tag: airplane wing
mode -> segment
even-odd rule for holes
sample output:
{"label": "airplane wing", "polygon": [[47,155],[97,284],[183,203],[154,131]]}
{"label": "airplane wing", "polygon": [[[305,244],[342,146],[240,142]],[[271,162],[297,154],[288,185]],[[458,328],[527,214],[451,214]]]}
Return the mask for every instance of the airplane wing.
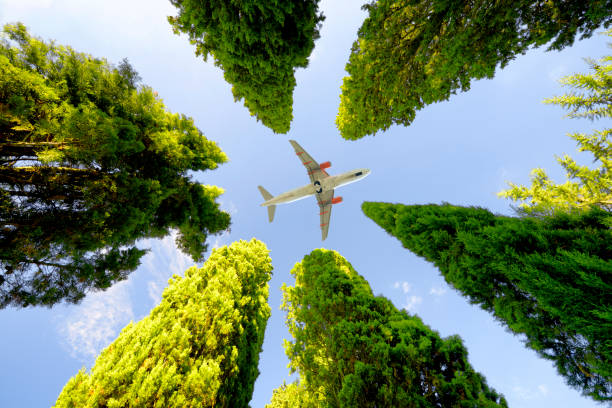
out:
{"label": "airplane wing", "polygon": [[289,140],[295,151],[298,156],[306,168],[311,181],[313,183],[317,180],[319,180],[330,176],[325,171],[320,169],[319,165],[295,140]]}
{"label": "airplane wing", "polygon": [[333,207],[332,201],[334,194],[334,190],[330,190],[316,195],[318,202],[320,210],[320,225],[322,233],[322,240],[325,240],[328,234],[329,225],[332,207]]}

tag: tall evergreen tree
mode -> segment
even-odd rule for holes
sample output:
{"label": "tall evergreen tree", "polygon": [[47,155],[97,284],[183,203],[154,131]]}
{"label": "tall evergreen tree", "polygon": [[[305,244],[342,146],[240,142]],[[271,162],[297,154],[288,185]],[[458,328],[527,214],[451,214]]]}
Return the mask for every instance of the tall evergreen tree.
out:
{"label": "tall evergreen tree", "polygon": [[283,387],[275,393],[272,406],[282,406],[282,400],[296,400],[295,391],[301,391],[303,407],[314,406],[307,401],[317,400],[316,406],[333,407],[457,407],[462,406],[507,407],[505,399],[487,386],[485,379],[471,367],[467,360],[467,352],[458,336],[451,336],[445,339],[425,325],[419,317],[410,315],[405,311],[398,311],[388,299],[374,295],[365,279],[359,275],[345,259],[336,252],[318,249],[314,251],[295,266],[292,272],[296,279],[295,287],[283,287],[284,295],[283,308],[288,312],[287,324],[294,341],[284,343],[292,371],[299,371],[302,383]]}
{"label": "tall evergreen tree", "polygon": [[257,367],[267,320],[271,313],[267,303],[268,293],[268,282],[271,276],[272,266],[266,245],[254,239],[249,242],[242,241],[214,250],[202,268],[193,267],[187,270],[184,278],[174,275],[164,292],[161,303],[139,322],[126,326],[116,340],[102,351],[90,373],[82,370],[66,384],[56,403],[56,407],[220,407],[236,408],[247,407],[252,396],[254,383],[259,372]]}
{"label": "tall evergreen tree", "polygon": [[436,265],[448,283],[456,288],[473,303],[492,313],[513,332],[526,335],[526,345],[543,357],[553,361],[559,372],[571,386],[599,401],[612,400],[612,297],[612,219],[608,213],[596,207],[580,212],[560,213],[547,217],[515,217],[497,216],[482,208],[467,208],[448,205],[410,205],[365,202],[362,206],[364,213],[389,233],[399,239],[406,248]]}
{"label": "tall evergreen tree", "polygon": [[518,55],[524,53],[531,47],[537,47],[550,42],[548,50],[559,50],[571,44],[581,32],[580,38],[590,37],[594,30],[602,25],[606,27],[612,23],[612,0],[503,0],[492,2],[488,0],[465,1],[427,0],[379,0],[370,2],[364,6],[369,15],[358,32],[346,70],[349,74],[343,81],[340,107],[336,122],[342,136],[347,139],[357,139],[387,129],[393,124],[409,125],[414,119],[417,111],[430,104],[446,100],[455,93],[469,90],[472,79],[493,78],[497,66],[502,68]]}
{"label": "tall evergreen tree", "polygon": [[[594,162],[600,163],[600,167],[592,169],[588,166],[580,165],[568,155],[556,159],[566,171],[568,181],[563,184],[553,183],[542,168],[533,169],[531,186],[527,187],[509,183],[510,189],[500,192],[499,195],[517,201],[527,200],[521,204],[521,209],[527,213],[540,213],[549,214],[557,210],[568,210],[574,208],[583,208],[596,205],[612,213],[612,127],[588,135],[581,133],[572,133],[568,135],[578,143],[580,151],[590,152],[594,157]],[[576,91],[562,96],[546,99],[545,103],[559,105],[571,111],[567,116],[571,118],[586,118],[592,120],[612,117],[612,55],[598,60],[586,60],[593,72],[589,74],[576,74],[562,78],[561,83],[572,88]],[[605,33],[612,38],[612,29]]]}
{"label": "tall evergreen tree", "polygon": [[178,16],[168,18],[176,34],[185,32],[196,47],[196,55],[203,56],[205,61],[209,54],[214,58],[215,64],[223,69],[225,78],[232,86],[235,101],[244,99],[244,104],[257,119],[277,133],[287,133],[292,119],[293,90],[296,84],[294,74],[296,67],[306,67],[316,39],[319,38],[319,26],[324,17],[318,10],[319,0],[278,0],[274,1],[260,0],[241,1],[213,0],[170,0],[178,10]]}
{"label": "tall evergreen tree", "polygon": [[188,172],[215,168],[228,159],[217,145],[204,137],[191,118],[168,112],[162,102],[150,88],[138,85],[139,77],[126,60],[115,67],[104,60],[30,36],[22,24],[5,25],[0,44],[0,306],[52,305],[63,300],[76,303],[91,289],[105,289],[137,267],[144,251],[133,246],[136,240],[149,237],[164,237],[172,229],[178,229],[177,245],[195,260],[200,260],[206,250],[207,235],[228,229],[230,217],[220,210],[216,200],[223,190],[214,186],[203,186],[192,181]]}

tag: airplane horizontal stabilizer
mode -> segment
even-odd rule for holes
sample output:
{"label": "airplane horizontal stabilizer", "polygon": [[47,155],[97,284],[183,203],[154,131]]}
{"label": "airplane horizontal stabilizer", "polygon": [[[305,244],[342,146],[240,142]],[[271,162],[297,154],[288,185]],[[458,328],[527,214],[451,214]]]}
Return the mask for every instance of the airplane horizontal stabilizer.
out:
{"label": "airplane horizontal stabilizer", "polygon": [[267,201],[273,198],[273,197],[264,187],[260,186],[258,186],[258,188],[263,197],[265,201]]}
{"label": "airplane horizontal stabilizer", "polygon": [[272,205],[267,207],[268,212],[269,222],[273,222],[276,206],[277,205]]}

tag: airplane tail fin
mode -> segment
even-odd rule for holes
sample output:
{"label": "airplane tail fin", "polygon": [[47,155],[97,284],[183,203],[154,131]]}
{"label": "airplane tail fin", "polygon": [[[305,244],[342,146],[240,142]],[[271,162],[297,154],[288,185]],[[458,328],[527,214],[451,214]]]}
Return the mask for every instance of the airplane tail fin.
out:
{"label": "airplane tail fin", "polygon": [[[258,186],[258,188],[266,202],[274,197],[266,190],[262,186]],[[267,207],[268,213],[269,222],[273,222],[276,206],[277,205],[271,205]]]}

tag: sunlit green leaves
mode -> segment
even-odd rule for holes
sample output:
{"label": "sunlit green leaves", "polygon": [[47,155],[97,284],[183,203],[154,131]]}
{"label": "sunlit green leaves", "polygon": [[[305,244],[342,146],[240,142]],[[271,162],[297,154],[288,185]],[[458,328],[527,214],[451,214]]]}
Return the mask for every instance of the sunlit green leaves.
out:
{"label": "sunlit green leaves", "polygon": [[319,26],[324,17],[318,11],[318,0],[259,0],[237,1],[213,0],[170,0],[178,10],[178,16],[168,18],[175,33],[186,33],[196,48],[196,54],[203,56],[205,61],[210,54],[217,65],[223,69],[225,80],[231,84],[235,101],[243,100],[250,113],[276,133],[287,133],[292,119],[293,90],[296,84],[294,73],[296,68],[308,66],[308,58],[314,47],[314,42],[319,36]]}
{"label": "sunlit green leaves", "polygon": [[[500,192],[499,196],[522,202],[520,208],[527,213],[540,213],[549,214],[559,210],[566,211],[575,208],[585,208],[595,205],[612,213],[612,129],[608,128],[601,131],[595,131],[591,134],[572,133],[568,135],[577,142],[579,151],[592,153],[595,163],[600,163],[600,167],[594,168],[579,164],[567,154],[556,159],[566,171],[567,181],[561,185],[552,181],[544,170],[538,167],[531,172],[531,186],[527,187],[510,183],[510,189]],[[544,103],[557,104],[570,111],[567,116],[571,118],[587,118],[592,120],[612,117],[612,56],[608,56],[596,61],[587,60],[593,72],[589,74],[576,74],[562,78],[561,83],[572,88],[574,92],[562,96],[546,99]],[[612,31],[608,31],[607,35],[612,37]]]}
{"label": "sunlit green leaves", "polygon": [[380,296],[374,296],[368,284],[339,253],[333,251],[315,250],[294,267],[292,274],[297,278],[294,286],[283,286],[283,308],[287,313],[287,324],[293,340],[285,343],[286,353],[290,360],[290,368],[300,374],[299,382],[283,386],[275,391],[269,408],[294,406],[305,407],[393,407],[459,406],[506,407],[506,400],[486,385],[486,380],[468,364],[466,351],[457,335],[443,339],[417,317],[396,309],[390,301]]}
{"label": "sunlit green leaves", "polygon": [[433,0],[377,0],[364,5],[369,14],[358,33],[346,70],[349,74],[343,81],[340,105],[336,122],[343,138],[353,140],[385,130],[394,124],[409,125],[414,119],[417,111],[430,104],[446,100],[455,93],[469,90],[473,79],[492,78],[497,68],[503,68],[506,64],[531,46],[540,46],[552,40],[548,49],[560,49],[572,44],[579,33],[588,38],[598,26],[612,23],[609,1],[586,2],[582,0],[562,1],[504,0],[495,2],[480,0],[470,2]]}
{"label": "sunlit green leaves", "polygon": [[202,268],[192,267],[185,272],[185,277],[173,276],[163,294],[161,303],[145,318],[124,328],[118,338],[102,352],[89,373],[82,370],[66,384],[56,403],[56,407],[223,407],[234,408],[247,407],[252,395],[254,382],[259,373],[257,366],[270,309],[267,303],[268,293],[268,282],[271,276],[272,266],[266,245],[254,239],[249,242],[242,241],[214,250]]}

